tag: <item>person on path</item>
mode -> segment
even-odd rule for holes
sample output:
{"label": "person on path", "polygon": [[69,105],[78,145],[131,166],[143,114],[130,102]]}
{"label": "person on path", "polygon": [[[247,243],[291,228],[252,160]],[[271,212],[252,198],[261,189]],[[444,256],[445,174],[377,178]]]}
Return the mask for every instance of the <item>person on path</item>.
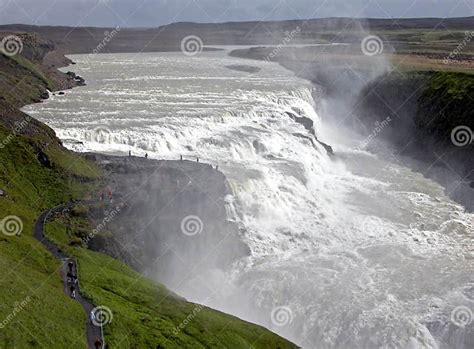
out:
{"label": "person on path", "polygon": [[70,287],[71,295],[71,297],[75,299],[76,297],[76,291],[74,286],[72,284]]}
{"label": "person on path", "polygon": [[96,317],[95,312],[92,310],[90,313],[90,319],[91,323],[95,325]]}
{"label": "person on path", "polygon": [[73,273],[71,272],[73,272],[73,268],[74,264],[72,261],[69,261],[68,264],[69,272]]}
{"label": "person on path", "polygon": [[132,155],[131,150],[129,150],[129,157],[133,156]]}
{"label": "person on path", "polygon": [[67,275],[67,282],[69,283],[73,283],[73,279],[74,277],[72,273],[70,272],[68,272]]}
{"label": "person on path", "polygon": [[146,152],[145,157],[145,159],[148,159],[148,154]]}
{"label": "person on path", "polygon": [[180,156],[180,161],[184,160],[183,159],[183,156],[181,154]]}
{"label": "person on path", "polygon": [[100,339],[97,339],[94,344],[96,349],[100,349],[102,346],[102,341],[101,343]]}

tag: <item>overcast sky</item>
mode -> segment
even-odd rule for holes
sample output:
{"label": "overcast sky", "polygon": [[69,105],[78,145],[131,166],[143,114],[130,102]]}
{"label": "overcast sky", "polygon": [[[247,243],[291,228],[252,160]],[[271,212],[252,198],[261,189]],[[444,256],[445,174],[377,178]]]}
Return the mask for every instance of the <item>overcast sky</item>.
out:
{"label": "overcast sky", "polygon": [[21,23],[44,25],[95,26],[118,26],[153,27],[178,21],[209,22],[241,21],[252,20],[269,20],[332,17],[336,16],[389,18],[394,17],[457,17],[474,15],[474,0],[0,0],[0,24]]}

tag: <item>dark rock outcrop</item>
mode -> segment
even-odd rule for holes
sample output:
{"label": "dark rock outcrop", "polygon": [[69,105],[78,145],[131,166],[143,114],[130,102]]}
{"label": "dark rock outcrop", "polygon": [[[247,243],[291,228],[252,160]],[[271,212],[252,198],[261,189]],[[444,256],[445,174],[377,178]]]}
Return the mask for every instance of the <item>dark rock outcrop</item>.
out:
{"label": "dark rock outcrop", "polygon": [[304,126],[304,127],[314,138],[316,142],[323,146],[326,151],[328,155],[334,155],[334,153],[333,148],[329,145],[325,143],[320,141],[316,135],[315,129],[314,128],[314,124],[312,120],[306,117],[299,116],[294,113],[289,112],[285,112],[291,119],[300,124]]}
{"label": "dark rock outcrop", "polygon": [[151,274],[169,285],[193,268],[199,263],[201,268],[224,268],[233,262],[249,253],[249,248],[240,238],[240,233],[236,224],[228,220],[226,208],[228,206],[227,197],[230,193],[225,176],[207,164],[188,161],[158,161],[132,157],[111,157],[94,154],[87,154],[87,159],[93,159],[108,173],[107,189],[104,189],[106,200],[109,189],[113,194],[113,203],[106,213],[94,212],[95,222],[98,226],[102,221],[117,205],[121,207],[107,225],[107,234],[100,234],[89,242],[89,247],[123,260],[137,270]]}

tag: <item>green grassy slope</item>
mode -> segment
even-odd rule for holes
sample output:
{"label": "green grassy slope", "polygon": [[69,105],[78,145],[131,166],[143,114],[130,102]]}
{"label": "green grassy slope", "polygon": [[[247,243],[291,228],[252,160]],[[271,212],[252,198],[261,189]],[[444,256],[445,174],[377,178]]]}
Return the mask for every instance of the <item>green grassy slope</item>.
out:
{"label": "green grassy slope", "polygon": [[[85,191],[90,184],[69,181],[70,173],[62,167],[53,163],[53,169],[45,168],[37,159],[37,151],[30,143],[29,139],[17,136],[0,149],[0,187],[7,195],[0,197],[0,220],[9,215],[19,216],[23,224],[23,230],[19,236],[9,236],[0,233],[0,264],[3,272],[0,278],[0,319],[2,327],[0,331],[0,348],[57,347],[84,348],[85,315],[80,305],[64,295],[59,272],[60,264],[32,237],[32,228],[38,214],[44,209],[68,200]],[[84,173],[77,166],[77,175],[98,171],[91,166],[84,167]],[[0,126],[0,140],[5,140],[11,133]],[[76,344],[72,345],[71,338],[79,338]],[[22,310],[17,303],[27,302]],[[79,162],[85,164],[81,158]]]}
{"label": "green grassy slope", "polygon": [[[0,140],[10,139],[0,150],[0,189],[6,193],[0,197],[0,220],[9,215],[18,216],[23,223],[23,230],[19,236],[9,236],[0,233],[0,264],[3,271],[0,281],[0,348],[85,348],[85,314],[80,305],[64,295],[59,272],[60,265],[32,235],[33,225],[40,212],[61,203],[82,197],[100,183],[100,173],[96,167],[82,158],[55,145],[42,150],[49,158],[52,168],[42,165],[38,159],[39,150],[33,140],[20,136],[10,137],[11,132],[0,126]],[[107,256],[78,247],[72,247],[66,233],[66,226],[81,226],[82,233],[89,223],[84,217],[75,217],[74,225],[66,217],[48,224],[48,233],[56,240],[77,257],[83,290],[94,304],[106,306],[113,310],[114,319],[106,329],[106,341],[114,348],[294,348],[292,344],[263,328],[240,320],[236,318],[186,301],[170,292],[164,287],[146,279],[122,263]]]}
{"label": "green grassy slope", "polygon": [[113,348],[266,348],[270,349],[281,348],[294,348],[295,346],[261,327],[243,321],[231,316],[188,302],[168,290],[164,286],[154,283],[131,269],[122,263],[108,256],[79,247],[73,247],[69,244],[76,239],[72,230],[68,236],[64,225],[75,226],[65,216],[62,220],[47,224],[46,232],[49,237],[78,259],[82,291],[96,304],[108,307],[113,315],[112,321],[105,328],[106,342]]}

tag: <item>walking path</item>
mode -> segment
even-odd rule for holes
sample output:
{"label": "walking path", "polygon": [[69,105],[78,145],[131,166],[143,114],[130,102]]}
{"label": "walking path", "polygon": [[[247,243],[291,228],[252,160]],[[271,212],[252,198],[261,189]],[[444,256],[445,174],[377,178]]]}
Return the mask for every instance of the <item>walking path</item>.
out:
{"label": "walking path", "polygon": [[[75,299],[81,304],[85,311],[87,316],[86,330],[87,338],[88,348],[95,349],[95,343],[99,338],[102,343],[102,348],[105,347],[103,338],[102,337],[102,330],[100,326],[95,326],[90,319],[90,315],[95,306],[82,297],[80,293],[79,278],[76,284],[68,283],[67,274],[69,272],[79,277],[77,267],[76,261],[64,252],[55,244],[46,238],[44,234],[44,226],[46,222],[56,214],[67,211],[73,208],[76,204],[71,202],[67,204],[61,205],[49,210],[43,212],[38,218],[34,226],[34,237],[44,245],[56,258],[60,259],[62,264],[61,273],[60,273],[63,280],[64,288],[64,293],[71,297],[71,292],[70,285],[73,284],[76,291]],[[72,261],[72,269],[71,271],[68,265]]]}

